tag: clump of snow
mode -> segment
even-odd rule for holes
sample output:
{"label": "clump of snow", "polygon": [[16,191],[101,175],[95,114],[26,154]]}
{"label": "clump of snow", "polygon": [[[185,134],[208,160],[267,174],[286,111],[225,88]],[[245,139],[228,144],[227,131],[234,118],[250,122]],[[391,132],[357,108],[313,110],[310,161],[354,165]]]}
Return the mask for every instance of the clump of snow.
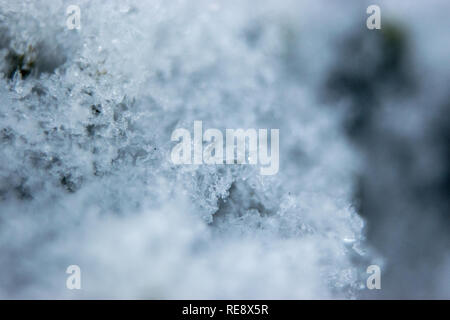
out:
{"label": "clump of snow", "polygon": [[[340,114],[322,105],[315,92],[330,58],[331,38],[340,36],[348,25],[339,13],[330,16],[326,26],[311,23],[316,16],[334,8],[289,1],[262,1],[255,7],[254,1],[110,1],[106,2],[76,1],[81,9],[81,30],[67,30],[64,11],[71,1],[5,1],[0,6],[0,28],[4,33],[0,51],[3,57],[14,54],[34,62],[26,66],[26,74],[3,58],[3,76],[0,80],[0,298],[331,298],[354,297],[364,281],[360,276],[366,268],[357,262],[364,258],[363,222],[354,210],[352,201],[353,183],[359,162],[340,126]],[[176,166],[170,162],[171,132],[180,127],[191,129],[194,120],[202,120],[205,128],[280,128],[280,172],[274,176],[260,176],[258,168],[250,166]],[[65,269],[73,263],[82,269],[82,291],[71,291],[65,288]]]}

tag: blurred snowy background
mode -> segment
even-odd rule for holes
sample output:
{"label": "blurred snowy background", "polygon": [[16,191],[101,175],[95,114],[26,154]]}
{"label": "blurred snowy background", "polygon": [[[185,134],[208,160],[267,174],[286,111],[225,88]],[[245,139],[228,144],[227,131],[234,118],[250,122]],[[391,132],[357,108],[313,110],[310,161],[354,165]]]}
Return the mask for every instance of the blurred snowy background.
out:
{"label": "blurred snowy background", "polygon": [[[36,0],[0,1],[0,298],[285,298],[450,298],[449,171],[450,1],[347,1],[151,0],[84,1]],[[191,129],[194,120],[202,120],[205,128],[280,128],[280,172],[274,176],[261,176],[256,166],[174,166],[170,161],[172,130],[182,127]],[[366,290],[366,267],[376,263],[382,268],[381,290]],[[75,263],[82,270],[82,290],[67,290],[65,269]],[[366,29],[366,7],[378,3],[382,14],[382,30]],[[81,7],[81,30],[67,30],[66,9],[70,4]]]}

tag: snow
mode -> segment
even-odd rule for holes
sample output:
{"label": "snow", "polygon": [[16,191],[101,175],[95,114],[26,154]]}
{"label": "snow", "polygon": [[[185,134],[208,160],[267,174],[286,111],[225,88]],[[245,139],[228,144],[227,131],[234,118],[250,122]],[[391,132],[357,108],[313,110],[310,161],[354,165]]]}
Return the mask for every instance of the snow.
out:
{"label": "snow", "polygon": [[[335,5],[309,5],[295,1],[260,1],[255,8],[254,1],[111,1],[107,2],[75,1],[81,7],[81,30],[67,30],[64,11],[71,1],[2,1],[0,6],[1,54],[15,53],[33,61],[32,74],[6,78],[7,60],[0,66],[6,76],[0,79],[0,298],[354,298],[364,283],[366,261],[371,255],[364,244],[363,221],[355,210],[352,198],[360,159],[343,132],[339,110],[326,107],[317,94],[317,88],[331,59],[333,42],[352,25],[342,19],[342,13],[332,14]],[[207,128],[280,128],[280,170],[275,176],[261,176],[257,167],[236,165],[175,165],[170,161],[171,135],[176,128],[191,128],[195,120],[201,120]],[[65,269],[72,264],[80,265],[82,273],[82,290],[67,290]],[[323,24],[312,23],[319,17],[327,16]],[[348,13],[357,10],[349,5]]]}

